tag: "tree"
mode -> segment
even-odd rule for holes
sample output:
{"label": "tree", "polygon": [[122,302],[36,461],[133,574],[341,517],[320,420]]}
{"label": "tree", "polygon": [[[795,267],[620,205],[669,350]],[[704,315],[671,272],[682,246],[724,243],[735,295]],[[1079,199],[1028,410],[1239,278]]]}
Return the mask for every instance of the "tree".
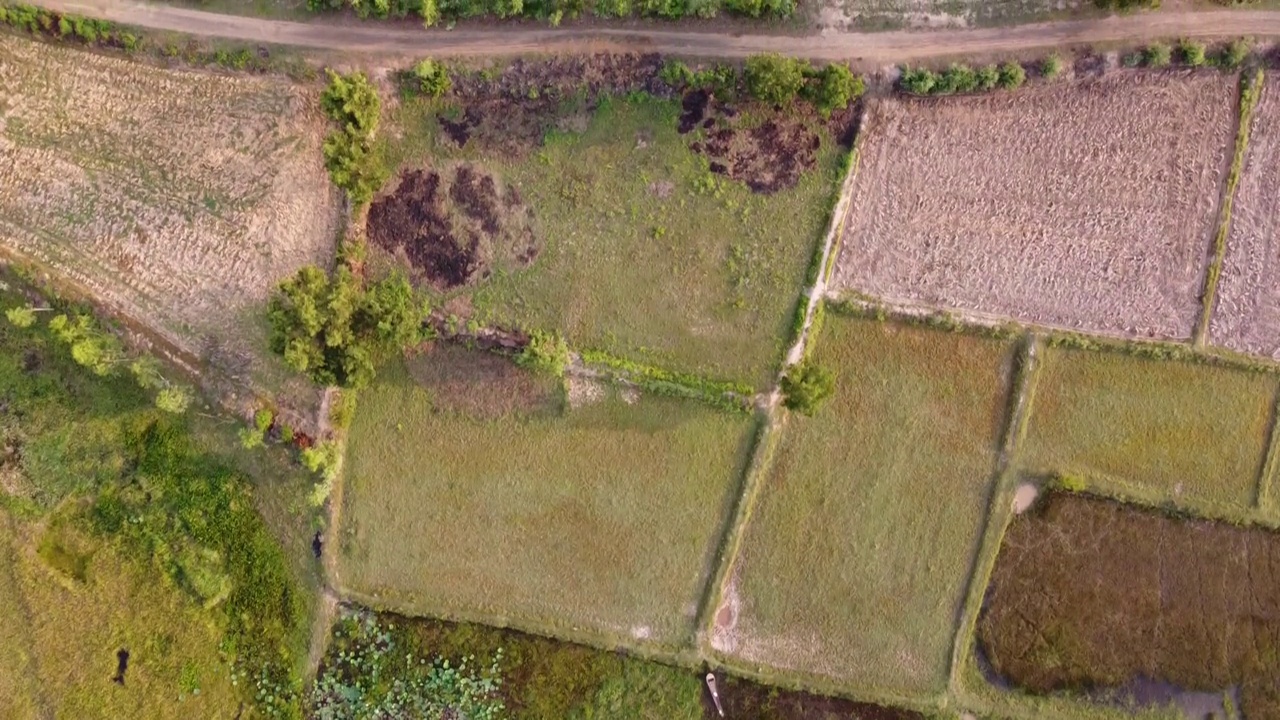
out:
{"label": "tree", "polygon": [[341,265],[330,279],[318,268],[309,265],[282,282],[269,302],[268,317],[272,327],[271,347],[290,367],[309,376],[319,384],[361,388],[373,380],[376,365],[389,353],[417,343],[422,339],[422,323],[429,309],[417,300],[406,278],[396,275],[365,288],[348,268]]}
{"label": "tree", "polygon": [[1013,61],[1009,61],[1000,65],[999,70],[999,78],[998,85],[1002,88],[1011,90],[1019,87],[1025,82],[1026,74],[1024,69],[1021,64]]}
{"label": "tree", "polygon": [[64,314],[55,315],[49,322],[49,328],[60,341],[69,346],[72,357],[77,363],[87,368],[96,375],[105,376],[111,374],[117,365],[124,360],[123,346],[117,338],[97,328],[93,320],[89,315],[78,313],[73,319]]}
{"label": "tree", "polygon": [[832,62],[814,74],[813,81],[805,85],[804,90],[806,96],[815,106],[824,117],[828,117],[833,111],[843,109],[865,92],[865,84],[862,78],[853,74],[847,65]]}
{"label": "tree", "polygon": [[807,359],[789,369],[782,379],[781,384],[784,406],[807,416],[812,416],[834,392],[835,384],[835,375],[830,371]]}
{"label": "tree", "polygon": [[322,107],[331,118],[351,128],[352,134],[362,137],[370,137],[376,133],[380,120],[380,98],[364,73],[360,72],[343,75],[328,69],[329,84],[321,96]]}
{"label": "tree", "polygon": [[326,138],[322,149],[327,169],[335,185],[345,190],[354,205],[364,205],[385,181],[388,173],[372,145],[380,120],[380,100],[375,90],[363,73],[343,75],[329,70],[330,83],[320,98],[326,113],[341,126]]}
{"label": "tree", "polygon": [[35,309],[29,306],[24,306],[7,309],[5,313],[6,317],[11,324],[18,328],[26,329],[32,326],[36,321]]}
{"label": "tree", "polygon": [[748,90],[755,98],[772,105],[787,105],[794,99],[804,84],[804,71],[807,65],[804,61],[788,58],[775,54],[766,54],[749,57],[746,62],[745,77]]}
{"label": "tree", "polygon": [[423,59],[414,68],[413,75],[418,81],[422,93],[429,97],[441,97],[452,89],[452,82],[448,71],[444,64],[431,59]]}

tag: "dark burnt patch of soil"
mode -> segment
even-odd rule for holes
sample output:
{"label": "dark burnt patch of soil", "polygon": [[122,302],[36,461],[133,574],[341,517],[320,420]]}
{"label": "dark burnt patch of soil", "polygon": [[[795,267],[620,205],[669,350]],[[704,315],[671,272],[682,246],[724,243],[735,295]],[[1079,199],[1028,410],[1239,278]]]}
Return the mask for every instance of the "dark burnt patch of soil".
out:
{"label": "dark burnt patch of soil", "polygon": [[392,192],[376,199],[370,206],[367,222],[368,239],[373,245],[407,264],[415,280],[441,290],[449,290],[488,276],[493,263],[511,259],[526,264],[536,257],[538,251],[529,223],[531,215],[513,191],[504,191],[493,177],[469,166],[461,165],[448,172],[425,169],[404,171]]}
{"label": "dark burnt patch of soil", "polygon": [[1031,692],[1082,691],[1096,698],[1145,678],[1192,691],[1217,692],[1239,686],[1242,713],[1249,718],[1280,718],[1280,559],[1280,532],[1183,518],[1081,495],[1056,493],[1012,521],[996,563],[977,631],[981,650],[998,676]]}
{"label": "dark burnt patch of soil", "polygon": [[518,59],[499,70],[473,70],[455,73],[453,95],[463,110],[454,117],[438,117],[441,128],[454,145],[463,147],[473,143],[486,150],[517,158],[523,157],[541,145],[548,130],[560,126],[562,116],[591,111],[602,96],[642,92],[662,97],[670,96],[671,90],[657,77],[663,62],[658,54],[596,54],[538,59]]}
{"label": "dark burnt patch of soil", "polygon": [[[912,711],[799,692],[783,690],[732,677],[717,674],[716,683],[719,696],[726,717],[744,720],[924,720],[924,716]],[[718,720],[719,716],[709,693],[704,689],[704,719]]]}
{"label": "dark burnt patch of soil", "polygon": [[439,412],[454,413],[481,420],[492,420],[511,415],[529,416],[545,413],[558,413],[560,409],[560,394],[554,382],[519,367],[510,359],[491,352],[480,351],[444,342],[434,342],[424,346],[407,363],[411,377],[429,392],[433,408]]}
{"label": "dark burnt patch of soil", "polygon": [[[800,104],[785,112],[767,112],[765,121],[749,126],[736,109],[701,90],[687,92],[683,100],[678,130],[683,134],[698,133],[689,145],[693,151],[706,157],[710,171],[743,183],[757,193],[770,194],[794,187],[804,173],[814,167],[821,142],[817,129],[818,120]],[[848,134],[844,128],[836,128],[837,132]]]}

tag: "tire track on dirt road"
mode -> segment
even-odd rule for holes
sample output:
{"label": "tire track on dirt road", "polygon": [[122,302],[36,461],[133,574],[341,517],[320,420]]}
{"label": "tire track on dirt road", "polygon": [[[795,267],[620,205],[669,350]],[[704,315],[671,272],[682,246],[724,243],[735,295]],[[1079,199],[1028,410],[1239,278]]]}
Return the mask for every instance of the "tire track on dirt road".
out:
{"label": "tire track on dirt road", "polygon": [[634,28],[556,28],[519,25],[503,28],[441,30],[411,29],[397,23],[323,19],[313,22],[278,21],[125,0],[38,0],[37,5],[54,10],[146,28],[245,41],[382,55],[431,54],[443,56],[508,55],[567,52],[634,51],[730,58],[768,52],[826,60],[857,60],[870,65],[934,59],[950,56],[1023,52],[1073,44],[1138,42],[1160,38],[1192,37],[1201,39],[1280,35],[1280,11],[1234,10],[1155,12],[1099,19],[1042,23],[1011,27],[956,30],[882,32],[878,33],[833,32],[804,36],[688,31],[659,26]]}

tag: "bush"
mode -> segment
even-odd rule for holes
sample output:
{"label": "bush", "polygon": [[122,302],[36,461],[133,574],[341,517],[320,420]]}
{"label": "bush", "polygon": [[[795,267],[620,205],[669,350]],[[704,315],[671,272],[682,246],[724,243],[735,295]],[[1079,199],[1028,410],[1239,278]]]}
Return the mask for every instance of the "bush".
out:
{"label": "bush", "polygon": [[902,70],[899,80],[899,88],[911,94],[926,95],[932,92],[937,82],[937,78],[931,71],[921,68],[916,70],[906,66]]}
{"label": "bush", "polygon": [[1042,61],[1040,69],[1042,77],[1049,79],[1053,79],[1060,75],[1064,67],[1063,59],[1056,52],[1047,57]]}
{"label": "bush", "polygon": [[27,306],[9,308],[5,311],[5,315],[8,321],[17,328],[23,329],[31,327],[35,323],[36,315],[33,307]]}
{"label": "bush", "polygon": [[812,416],[835,391],[835,376],[833,372],[807,359],[787,370],[781,382],[784,406],[807,416]]}
{"label": "bush", "polygon": [[1000,81],[1000,72],[998,67],[994,65],[987,65],[977,70],[976,75],[978,89],[986,91],[992,90],[998,86]]}
{"label": "bush", "polygon": [[1026,77],[1025,71],[1021,64],[1013,61],[1009,61],[1000,65],[998,85],[1002,88],[1007,89],[1015,89],[1024,84]]}
{"label": "bush", "polygon": [[559,377],[564,375],[570,363],[570,354],[566,341],[558,334],[535,330],[531,333],[529,342],[517,357],[517,364],[525,368]]}
{"label": "bush", "polygon": [[807,62],[774,54],[763,54],[748,58],[745,65],[745,78],[748,91],[754,97],[763,102],[773,105],[784,106],[792,102],[805,83],[805,71],[808,66]]}
{"label": "bush", "polygon": [[1251,52],[1251,47],[1248,41],[1242,39],[1238,39],[1230,42],[1222,51],[1220,62],[1223,67],[1230,69],[1236,69],[1242,66],[1249,56]]}
{"label": "bush", "polygon": [[1162,68],[1167,66],[1171,63],[1172,57],[1172,49],[1167,45],[1163,43],[1154,43],[1145,49],[1143,56],[1143,60],[1147,66],[1155,68]]}
{"label": "bush", "polygon": [[452,82],[448,70],[443,64],[431,59],[425,59],[416,64],[412,73],[418,81],[421,92],[428,97],[439,97],[448,93],[452,88]]}
{"label": "bush", "polygon": [[328,136],[323,145],[323,153],[332,181],[345,191],[353,204],[358,206],[368,202],[385,181],[388,173],[374,149],[372,143],[380,121],[380,101],[376,91],[363,73],[341,75],[329,70],[330,83],[322,95],[322,105],[326,112],[341,127]]}
{"label": "bush", "polygon": [[1185,64],[1194,67],[1199,67],[1204,65],[1206,61],[1206,49],[1204,44],[1187,39],[1182,39],[1178,45],[1180,59]]}
{"label": "bush", "polygon": [[678,60],[668,60],[663,66],[659,73],[660,79],[672,88],[681,89],[694,84],[695,75],[686,63]]}
{"label": "bush", "polygon": [[193,399],[191,391],[187,387],[177,386],[162,388],[157,394],[154,400],[155,406],[162,411],[174,414],[182,414],[187,410]]}
{"label": "bush", "polygon": [[833,111],[845,109],[865,91],[865,84],[862,78],[854,74],[846,64],[831,63],[819,71],[813,72],[810,81],[803,87],[803,94],[824,117],[829,117]]}

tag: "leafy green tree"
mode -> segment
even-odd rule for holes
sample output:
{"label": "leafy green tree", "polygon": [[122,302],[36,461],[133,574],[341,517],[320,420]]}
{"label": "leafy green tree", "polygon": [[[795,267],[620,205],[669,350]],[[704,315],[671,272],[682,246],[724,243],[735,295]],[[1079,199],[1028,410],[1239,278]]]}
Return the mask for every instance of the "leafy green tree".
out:
{"label": "leafy green tree", "polygon": [[426,306],[417,300],[406,278],[399,274],[363,289],[348,267],[340,266],[331,279],[318,268],[311,266],[300,269],[297,274],[281,283],[269,303],[268,316],[272,327],[271,346],[293,369],[306,374],[319,384],[361,388],[373,380],[377,363],[390,353],[419,342],[422,338],[422,324],[427,312]]}
{"label": "leafy green tree", "polygon": [[349,132],[356,136],[369,137],[376,133],[380,120],[380,98],[365,74],[360,72],[343,75],[328,69],[329,84],[321,95],[322,107],[331,118],[349,128]]}
{"label": "leafy green tree", "polygon": [[415,65],[413,75],[418,81],[422,93],[429,97],[439,97],[448,93],[452,88],[452,81],[447,68],[444,64],[431,59],[424,59]]}
{"label": "leafy green tree", "polygon": [[1001,88],[1009,90],[1015,89],[1024,84],[1026,77],[1025,71],[1021,64],[1013,61],[1008,61],[1000,65],[999,70],[999,79],[998,84]]}
{"label": "leafy green tree", "polygon": [[556,333],[535,330],[531,333],[529,342],[516,358],[517,364],[532,370],[559,377],[564,375],[570,363],[570,354],[566,341]]}
{"label": "leafy green tree", "polygon": [[786,105],[793,101],[805,82],[804,72],[808,64],[803,61],[774,54],[763,54],[748,58],[745,65],[745,76],[747,89],[753,97],[772,105]]}
{"label": "leafy green tree", "polygon": [[824,117],[828,117],[833,111],[843,109],[865,92],[865,84],[862,78],[854,74],[846,64],[831,63],[814,73],[812,81],[805,85],[803,92]]}
{"label": "leafy green tree", "polygon": [[340,127],[327,137],[322,148],[326,166],[335,185],[345,190],[354,205],[364,205],[386,180],[388,173],[372,143],[380,122],[380,100],[375,89],[363,73],[343,75],[329,70],[330,83],[321,96],[322,106],[326,112]]}
{"label": "leafy green tree", "polygon": [[8,308],[5,313],[7,320],[16,327],[23,329],[31,327],[36,322],[36,316],[34,308],[27,306]]}
{"label": "leafy green tree", "polygon": [[1194,67],[1199,67],[1204,65],[1206,61],[1206,48],[1204,44],[1188,39],[1183,38],[1179,43],[1178,49],[1181,61],[1187,65]]}
{"label": "leafy green tree", "polygon": [[818,365],[813,361],[806,359],[789,369],[782,379],[781,384],[784,406],[807,416],[812,416],[835,391],[835,376],[833,372]]}

